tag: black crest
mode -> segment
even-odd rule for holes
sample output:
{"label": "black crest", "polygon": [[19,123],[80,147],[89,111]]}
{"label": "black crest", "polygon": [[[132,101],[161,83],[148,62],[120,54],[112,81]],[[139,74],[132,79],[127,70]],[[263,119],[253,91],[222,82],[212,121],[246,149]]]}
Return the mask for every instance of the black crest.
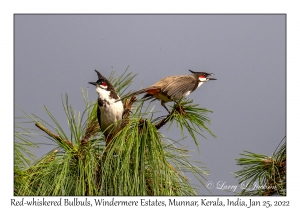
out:
{"label": "black crest", "polygon": [[[98,78],[98,79],[96,83],[98,83],[98,84],[102,82],[103,80],[107,85],[107,90],[110,91],[110,97],[117,99],[119,98],[112,84],[99,72],[95,69],[96,74],[97,72]],[[90,84],[92,84],[91,82]]]}

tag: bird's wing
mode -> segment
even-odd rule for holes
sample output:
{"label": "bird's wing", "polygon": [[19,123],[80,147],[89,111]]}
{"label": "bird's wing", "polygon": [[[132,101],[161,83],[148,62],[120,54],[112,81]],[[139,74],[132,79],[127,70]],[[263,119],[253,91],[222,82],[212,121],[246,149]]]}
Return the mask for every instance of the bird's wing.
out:
{"label": "bird's wing", "polygon": [[98,123],[101,130],[102,130],[101,125],[101,116],[100,109],[101,108],[97,107],[97,113]]}
{"label": "bird's wing", "polygon": [[98,98],[98,101],[97,114],[98,123],[101,130],[102,130],[101,125],[101,117],[100,106],[103,106],[103,104],[100,98]]}
{"label": "bird's wing", "polygon": [[189,91],[194,91],[197,87],[197,81],[193,75],[189,76],[190,75],[182,75],[184,76],[179,76],[175,78],[173,78],[173,80],[168,83],[162,88],[162,92],[166,93],[169,96],[174,99],[180,99],[185,94]]}

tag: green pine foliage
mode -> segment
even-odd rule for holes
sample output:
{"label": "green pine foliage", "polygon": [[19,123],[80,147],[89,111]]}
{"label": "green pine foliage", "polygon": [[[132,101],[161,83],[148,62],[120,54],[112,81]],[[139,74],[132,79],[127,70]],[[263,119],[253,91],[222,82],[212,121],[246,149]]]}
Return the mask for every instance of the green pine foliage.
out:
{"label": "green pine foliage", "polygon": [[[286,147],[285,136],[280,143],[271,157],[265,155],[253,153],[248,151],[243,151],[245,152],[240,155],[245,156],[237,159],[237,164],[243,167],[240,171],[235,172],[235,176],[239,179],[239,184],[241,184],[245,187],[240,195],[252,196],[263,195],[261,196],[280,195],[286,195]],[[245,184],[241,183],[247,183]]]}
{"label": "green pine foliage", "polygon": [[[23,124],[16,122],[15,122],[15,126],[14,135],[15,139],[14,144],[14,192],[16,193],[22,184],[22,178],[26,169],[27,168],[33,163],[36,158],[34,154],[29,149],[38,148],[38,145],[33,143],[31,139],[31,138],[35,137],[35,134],[29,129],[24,128]],[[17,119],[14,121],[23,120],[22,118],[16,118]]]}
{"label": "green pine foliage", "polygon": [[[95,100],[89,101],[87,92],[82,91],[86,109],[82,112],[76,112],[69,102],[67,94],[62,100],[70,134],[69,137],[54,116],[46,107],[42,107],[52,121],[47,122],[35,115],[23,112],[26,116],[37,128],[36,132],[15,133],[15,138],[24,139],[28,135],[44,135],[56,144],[56,148],[50,151],[44,157],[29,163],[21,151],[15,149],[15,172],[15,195],[28,196],[35,196],[39,195],[46,196],[54,195],[65,196],[102,196],[109,195],[114,196],[141,195],[196,195],[204,192],[197,192],[196,186],[192,186],[186,176],[186,172],[193,174],[199,182],[199,186],[207,192],[204,182],[208,171],[204,164],[190,159],[188,150],[178,147],[178,141],[184,140],[172,140],[163,135],[160,130],[164,125],[177,126],[185,137],[184,131],[187,130],[189,134],[194,140],[200,152],[199,141],[205,132],[215,136],[208,127],[210,121],[207,115],[212,112],[201,107],[190,100],[184,99],[175,103],[169,115],[152,119],[154,110],[144,106],[144,101],[133,98],[124,100],[125,112],[120,129],[112,138],[108,144],[98,125],[97,116],[97,104]],[[115,77],[113,72],[109,79],[121,96],[125,94],[135,75],[127,73],[127,69],[122,75]],[[25,130],[24,126],[19,128]]]}

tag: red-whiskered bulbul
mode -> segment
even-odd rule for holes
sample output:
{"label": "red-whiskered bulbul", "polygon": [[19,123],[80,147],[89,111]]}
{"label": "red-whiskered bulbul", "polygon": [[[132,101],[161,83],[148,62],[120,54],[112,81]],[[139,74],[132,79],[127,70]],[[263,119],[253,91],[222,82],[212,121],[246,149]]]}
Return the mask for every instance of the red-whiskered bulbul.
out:
{"label": "red-whiskered bulbul", "polygon": [[119,127],[120,123],[116,123],[116,122],[121,120],[122,119],[123,111],[124,110],[122,101],[119,100],[120,98],[114,88],[112,84],[103,76],[96,70],[95,70],[98,76],[98,78],[97,82],[90,82],[88,83],[96,86],[96,91],[98,94],[98,107],[97,112],[98,122],[100,127],[106,138],[111,135],[115,133]]}
{"label": "red-whiskered bulbul", "polygon": [[199,87],[206,82],[210,80],[217,80],[214,78],[207,78],[214,73],[200,72],[196,72],[189,70],[193,74],[187,75],[169,76],[162,79],[156,83],[148,87],[135,92],[119,100],[129,97],[133,95],[137,95],[143,93],[147,93],[142,97],[148,99],[154,98],[155,101],[156,99],[161,100],[161,105],[169,112],[165,105],[165,103],[175,100],[178,100],[188,95]]}

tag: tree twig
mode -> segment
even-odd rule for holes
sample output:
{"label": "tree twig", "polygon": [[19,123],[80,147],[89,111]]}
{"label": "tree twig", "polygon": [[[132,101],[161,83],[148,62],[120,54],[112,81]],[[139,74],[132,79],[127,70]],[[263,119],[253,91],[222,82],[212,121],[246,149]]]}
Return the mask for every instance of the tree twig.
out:
{"label": "tree twig", "polygon": [[136,101],[136,97],[134,96],[133,96],[129,99],[131,100],[126,100],[124,104],[124,110],[123,119],[119,129],[119,131],[123,129],[129,122],[130,111],[131,111],[133,103]]}
{"label": "tree twig", "polygon": [[91,120],[88,124],[87,128],[85,132],[85,134],[81,141],[81,145],[85,145],[88,141],[88,139],[95,135],[99,129],[99,125],[96,117],[95,119]]}
{"label": "tree twig", "polygon": [[61,143],[61,144],[65,143],[71,148],[73,148],[73,144],[68,140],[63,139],[59,136],[53,133],[48,129],[41,124],[37,122],[36,121],[35,125],[50,136],[51,137],[55,139]]}
{"label": "tree twig", "polygon": [[186,116],[186,112],[184,110],[182,106],[177,104],[177,106],[172,109],[171,113],[170,113],[157,124],[154,126],[158,129],[157,130],[159,129],[167,123],[171,118],[171,117],[176,110],[179,114],[180,114],[184,116]]}
{"label": "tree twig", "polygon": [[164,118],[159,122],[159,123],[155,125],[156,129],[158,130],[163,126],[169,121],[170,117],[171,114],[169,114]]}

